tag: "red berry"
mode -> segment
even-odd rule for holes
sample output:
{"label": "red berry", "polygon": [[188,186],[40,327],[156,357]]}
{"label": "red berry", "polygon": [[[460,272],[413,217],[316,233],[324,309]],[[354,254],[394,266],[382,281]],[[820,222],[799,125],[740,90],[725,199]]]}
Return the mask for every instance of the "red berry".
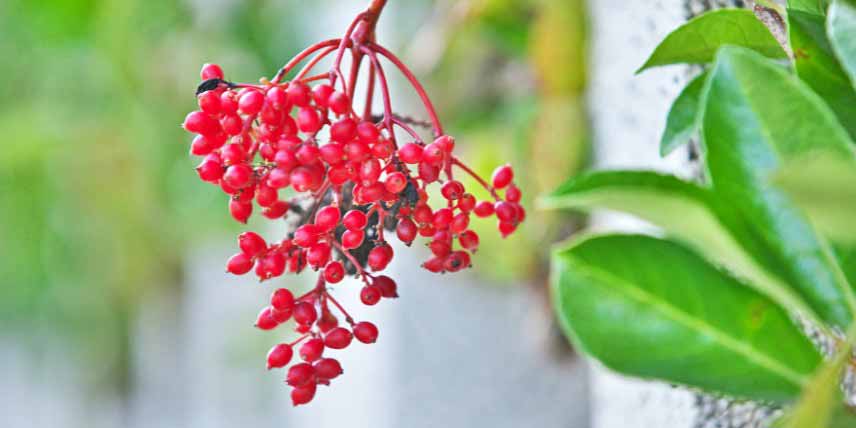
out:
{"label": "red berry", "polygon": [[220,180],[224,173],[224,168],[220,162],[212,160],[205,160],[196,167],[196,170],[199,176],[203,181],[215,183]]}
{"label": "red berry", "polygon": [[357,248],[363,243],[365,234],[363,230],[346,230],[343,234],[341,240],[342,246],[346,249],[352,249]]}
{"label": "red berry", "polygon": [[343,144],[349,142],[357,136],[357,124],[355,120],[347,117],[335,123],[330,126],[330,137],[332,141],[338,142]]}
{"label": "red berry", "polygon": [[256,327],[263,330],[270,330],[276,327],[278,324],[272,313],[272,308],[268,307],[264,307],[259,313],[255,324]]}
{"label": "red berry", "polygon": [[319,378],[329,380],[336,378],[343,373],[342,367],[336,359],[328,358],[322,358],[313,365],[316,374]]}
{"label": "red berry", "polygon": [[266,100],[269,105],[278,110],[281,110],[286,107],[287,100],[287,96],[285,91],[281,87],[277,86],[274,86],[267,90],[266,95]]}
{"label": "red berry", "polygon": [[316,214],[315,223],[322,231],[330,231],[336,227],[340,218],[340,211],[338,207],[330,205],[320,209]]}
{"label": "red berry", "polygon": [[501,222],[512,223],[516,223],[517,217],[517,209],[511,203],[500,201],[495,203],[494,207],[497,217]]}
{"label": "red berry", "polygon": [[311,246],[306,253],[306,260],[309,265],[315,268],[320,268],[326,265],[330,258],[331,254],[331,249],[330,245],[324,242],[320,242]]}
{"label": "red berry", "polygon": [[282,323],[286,322],[290,319],[292,315],[293,309],[280,310],[272,309],[272,314],[275,319],[278,323]]}
{"label": "red berry", "polygon": [[280,288],[273,292],[270,299],[271,306],[275,309],[281,311],[292,310],[294,306],[294,296],[288,289]]}
{"label": "red berry", "polygon": [[500,222],[498,225],[498,229],[500,232],[503,238],[505,238],[516,230],[517,226],[515,223],[504,222]]}
{"label": "red berry", "polygon": [[366,344],[375,343],[377,339],[378,335],[378,329],[372,322],[363,321],[358,323],[354,326],[353,331],[354,337],[361,342]]}
{"label": "red berry", "polygon": [[311,364],[305,363],[298,363],[289,368],[286,378],[286,382],[293,387],[301,387],[310,384],[314,385],[315,375],[315,371]]}
{"label": "red berry", "polygon": [[254,257],[267,250],[267,245],[264,239],[259,235],[253,232],[249,231],[239,235],[238,240],[239,246],[242,252],[252,257]]}
{"label": "red berry", "polygon": [[404,243],[409,245],[415,238],[418,232],[418,228],[414,222],[408,218],[402,218],[398,223],[396,227],[396,233],[398,238]]}
{"label": "red berry", "polygon": [[202,67],[200,73],[201,80],[218,79],[224,79],[224,74],[220,66],[216,64],[209,63],[205,63]]}
{"label": "red berry", "polygon": [[330,85],[326,84],[321,84],[314,87],[312,91],[312,96],[316,104],[321,107],[328,107],[328,100],[334,91],[334,90]]}
{"label": "red berry", "polygon": [[290,204],[285,201],[277,201],[269,207],[265,208],[262,213],[266,218],[271,219],[277,219],[282,217],[290,208]]}
{"label": "red berry", "polygon": [[298,82],[291,82],[286,90],[287,99],[291,104],[302,107],[308,105],[311,98],[311,94],[309,88],[305,84]]}
{"label": "red berry", "polygon": [[333,165],[339,165],[344,161],[345,157],[343,146],[339,144],[331,143],[320,147],[319,150],[320,157],[327,163],[332,166]]}
{"label": "red berry", "polygon": [[221,110],[225,113],[234,114],[237,112],[238,106],[237,100],[235,92],[229,91],[225,91],[220,96],[220,102]]}
{"label": "red berry", "polygon": [[207,91],[198,95],[197,98],[198,104],[201,110],[210,115],[215,115],[221,113],[220,98],[218,93],[214,91]]}
{"label": "red berry", "polygon": [[456,200],[462,197],[465,191],[464,186],[460,182],[455,180],[452,180],[447,182],[442,186],[441,190],[442,196],[448,200]]}
{"label": "red berry", "polygon": [[362,211],[356,210],[349,210],[345,215],[342,222],[346,229],[353,231],[360,231],[366,227],[367,223],[367,216]]}
{"label": "red berry", "polygon": [[360,298],[362,302],[366,305],[370,306],[374,305],[379,302],[382,296],[381,292],[379,288],[372,285],[367,285],[362,288],[360,294]]}
{"label": "red berry", "polygon": [[444,159],[446,153],[441,146],[436,143],[432,143],[424,147],[422,157],[422,161],[432,165],[438,165],[442,163]]}
{"label": "red berry", "polygon": [[253,115],[260,112],[264,104],[265,97],[261,92],[254,90],[250,90],[241,95],[238,100],[238,108],[244,115]]}
{"label": "red berry", "polygon": [[405,175],[401,172],[396,171],[388,175],[385,180],[385,186],[386,190],[392,193],[396,194],[402,192],[405,188],[407,184],[407,179]]}
{"label": "red berry", "polygon": [[324,352],[325,345],[323,340],[319,338],[313,338],[306,341],[301,347],[299,352],[300,356],[304,361],[311,362],[318,360]]}
{"label": "red berry", "polygon": [[223,180],[230,186],[237,189],[243,188],[249,184],[253,176],[253,171],[251,167],[245,164],[236,164],[228,167],[223,175]]}
{"label": "red berry", "polygon": [[442,240],[435,240],[437,239],[431,241],[428,245],[430,250],[434,256],[439,257],[444,257],[448,255],[451,251],[451,244]]}
{"label": "red berry", "polygon": [[183,128],[190,132],[206,135],[212,135],[216,134],[222,130],[220,123],[206,113],[201,111],[193,111],[187,115],[183,123]]}
{"label": "red berry", "polygon": [[419,163],[418,170],[419,178],[427,183],[431,183],[437,181],[439,177],[440,171],[440,167],[425,161]]}
{"label": "red berry", "polygon": [[367,258],[367,265],[374,271],[379,271],[385,269],[393,257],[393,250],[389,245],[383,244],[371,249]]}
{"label": "red berry", "polygon": [[464,251],[456,251],[446,257],[444,264],[445,269],[450,272],[455,272],[470,266],[470,257],[468,253]]}
{"label": "red berry", "polygon": [[473,211],[477,216],[483,218],[488,217],[494,214],[494,204],[488,201],[480,201],[475,207]]}
{"label": "red berry", "polygon": [[237,221],[241,223],[246,223],[252,212],[252,204],[250,203],[242,202],[236,199],[231,199],[229,203],[229,208],[231,216]]}
{"label": "red berry", "polygon": [[316,321],[317,317],[317,313],[314,307],[311,303],[305,302],[300,302],[294,306],[293,315],[295,321],[299,324],[310,325]]}
{"label": "red berry", "polygon": [[445,258],[441,257],[434,257],[426,261],[421,266],[430,272],[435,273],[439,273],[444,271],[444,264]]}
{"label": "red berry", "polygon": [[463,212],[467,213],[473,210],[476,205],[476,200],[474,196],[468,193],[464,193],[461,197],[458,202],[458,208]]}
{"label": "red berry", "polygon": [[293,406],[297,406],[309,403],[314,397],[317,387],[313,382],[308,385],[293,389],[291,393],[291,398]]}
{"label": "red berry", "polygon": [[401,161],[408,164],[417,164],[421,162],[423,155],[423,147],[415,143],[408,143],[399,148],[398,152],[398,156]]}
{"label": "red berry", "polygon": [[441,148],[446,154],[451,154],[453,150],[455,145],[455,141],[453,137],[447,135],[443,135],[434,140],[433,144],[437,145],[437,147]]}
{"label": "red berry", "polygon": [[384,275],[380,275],[375,277],[372,285],[378,288],[381,293],[381,296],[385,298],[398,298],[397,289],[397,285],[395,281],[391,278]]}
{"label": "red berry", "polygon": [[450,224],[449,229],[451,233],[456,234],[460,233],[466,230],[469,224],[469,214],[460,213],[455,216],[452,220]]}
{"label": "red berry", "polygon": [[286,262],[285,257],[280,253],[276,252],[272,252],[260,259],[256,266],[256,273],[260,279],[264,280],[280,276],[285,272]]}
{"label": "red berry", "polygon": [[350,99],[343,93],[336,91],[330,95],[327,101],[327,105],[332,111],[338,115],[344,114],[350,111]]}
{"label": "red berry", "polygon": [[228,260],[227,265],[227,272],[237,275],[241,275],[245,274],[251,270],[254,264],[254,262],[251,257],[244,253],[239,253],[234,255]]}
{"label": "red berry", "polygon": [[376,126],[369,122],[363,121],[356,125],[356,132],[360,140],[361,141],[367,144],[372,144],[378,141],[380,134]]}
{"label": "red berry", "polygon": [[297,121],[298,129],[303,132],[308,133],[313,133],[319,130],[321,126],[321,120],[316,110],[310,107],[301,107],[298,112]]}
{"label": "red berry", "polygon": [[504,188],[510,184],[514,177],[513,171],[510,165],[506,164],[495,169],[492,175],[492,184],[494,188],[499,189]]}
{"label": "red berry", "polygon": [[304,248],[308,248],[317,242],[318,236],[321,232],[321,230],[316,224],[304,224],[296,229],[294,233],[293,240],[294,244]]}
{"label": "red berry", "polygon": [[273,368],[279,368],[283,367],[289,363],[293,355],[293,350],[290,345],[283,343],[273,346],[267,355],[267,369],[269,370]]}
{"label": "red berry", "polygon": [[458,238],[460,244],[462,248],[470,251],[474,251],[478,248],[479,242],[479,237],[477,233],[470,230],[468,230],[461,233]]}
{"label": "red berry", "polygon": [[328,332],[325,336],[324,340],[324,344],[331,349],[344,349],[350,344],[353,336],[351,332],[345,328],[341,327],[336,327]]}
{"label": "red berry", "polygon": [[520,190],[517,186],[511,183],[506,190],[505,197],[508,202],[517,203],[521,200],[522,194]]}
{"label": "red berry", "polygon": [[328,263],[323,272],[325,281],[334,284],[339,282],[343,279],[345,274],[344,267],[342,263],[338,261],[333,261]]}
{"label": "red berry", "polygon": [[453,213],[452,209],[448,208],[442,208],[437,210],[434,214],[432,222],[433,226],[438,229],[442,230],[448,228],[453,218]]}

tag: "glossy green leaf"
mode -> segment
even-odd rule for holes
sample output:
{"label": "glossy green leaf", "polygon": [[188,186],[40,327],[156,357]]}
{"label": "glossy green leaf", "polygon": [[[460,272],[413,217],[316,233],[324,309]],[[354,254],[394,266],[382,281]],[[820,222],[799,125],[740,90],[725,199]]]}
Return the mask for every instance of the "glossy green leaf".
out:
{"label": "glossy green leaf", "polygon": [[804,81],[829,104],[841,123],[847,129],[851,136],[856,136],[856,93],[849,78],[845,73],[835,55],[826,34],[824,26],[824,17],[817,15],[796,10],[791,10],[788,15],[789,25],[789,38],[794,54],[796,71],[800,78]]}
{"label": "glossy green leaf", "polygon": [[745,9],[721,9],[708,12],[692,19],[668,35],[658,46],[646,62],[637,72],[653,67],[681,63],[707,63],[712,61],[718,49],[726,45],[735,45],[748,47],[772,58],[786,58],[786,54],[770,32],[755,16],[752,11]]}
{"label": "glossy green leaf", "polygon": [[856,244],[856,228],[853,223],[856,218],[856,161],[846,158],[818,155],[805,158],[796,159],[783,165],[773,178],[775,184],[785,190],[808,216],[817,228],[832,241]]}
{"label": "glossy green leaf", "polygon": [[769,299],[709,264],[696,253],[676,243],[645,236],[614,235],[589,239],[554,254],[552,283],[556,310],[564,329],[579,347],[614,370],[634,376],[659,379],[751,399],[784,402],[796,397],[821,360],[819,354],[789,318],[786,312]]}
{"label": "glossy green leaf", "polygon": [[856,87],[856,3],[852,0],[834,0],[830,6],[827,24],[827,29],[830,41],[835,52],[840,62],[849,75],[852,84]]}
{"label": "glossy green leaf", "polygon": [[[781,428],[818,428],[846,426],[851,427],[855,425],[842,425],[849,418],[844,406],[844,402],[840,387],[843,371],[852,354],[856,331],[852,327],[847,339],[840,344],[839,349],[832,358],[821,366],[806,385],[797,403],[782,419]],[[850,419],[852,424],[856,419]]]}
{"label": "glossy green leaf", "polygon": [[728,268],[761,292],[786,307],[799,312],[812,319],[820,319],[797,294],[795,290],[770,272],[765,266],[775,265],[774,261],[767,260],[762,256],[769,252],[763,245],[763,240],[750,226],[746,220],[737,216],[728,201],[720,202],[712,191],[674,177],[646,171],[613,171],[584,174],[569,180],[552,193],[539,200],[539,207],[547,209],[573,209],[585,211],[601,208],[629,213],[662,228],[671,236],[689,245],[714,263]]}
{"label": "glossy green leaf", "polygon": [[848,327],[856,312],[856,298],[827,245],[784,192],[769,181],[781,163],[820,150],[844,157],[853,157],[852,144],[847,134],[824,102],[802,82],[771,61],[752,51],[737,47],[724,47],[710,72],[702,129],[708,172],[718,198],[731,204],[731,209],[749,221],[761,240],[770,261],[764,264],[789,285],[829,324]]}
{"label": "glossy green leaf", "polygon": [[818,15],[825,15],[826,10],[829,5],[829,0],[788,0],[787,5],[789,10],[795,10]]}
{"label": "glossy green leaf", "polygon": [[701,98],[705,84],[706,74],[701,74],[692,80],[679,95],[671,106],[667,119],[666,127],[660,142],[660,156],[665,156],[681,146],[689,142],[692,137],[696,135],[699,127]]}

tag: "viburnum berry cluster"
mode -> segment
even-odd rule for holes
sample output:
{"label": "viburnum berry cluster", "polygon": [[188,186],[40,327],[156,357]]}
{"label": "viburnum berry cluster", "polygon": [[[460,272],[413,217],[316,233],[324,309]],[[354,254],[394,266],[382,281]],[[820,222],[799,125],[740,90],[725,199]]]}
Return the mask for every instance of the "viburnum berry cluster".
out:
{"label": "viburnum berry cluster", "polygon": [[[366,345],[377,341],[378,328],[369,321],[356,322],[330,292],[329,286],[352,274],[361,280],[360,300],[367,305],[398,296],[396,281],[381,273],[395,256],[388,239],[393,230],[397,239],[409,246],[419,236],[427,238],[431,256],[422,266],[433,273],[454,272],[471,266],[471,255],[479,246],[479,235],[469,228],[471,215],[484,218],[496,215],[501,236],[510,235],[525,218],[520,189],[515,184],[511,165],[497,167],[489,184],[454,155],[455,139],[445,134],[425,89],[400,59],[375,42],[374,28],[385,1],[376,0],[349,25],[344,37],[315,43],[294,57],[270,80],[262,78],[259,85],[226,81],[222,69],[214,64],[204,64],[197,93],[199,110],[187,114],[182,127],[195,134],[190,154],[204,157],[196,169],[201,180],[218,186],[228,196],[230,216],[244,224],[256,209],[267,219],[286,221],[289,232],[283,239],[270,241],[251,231],[238,236],[239,252],[227,261],[227,271],[238,276],[253,271],[262,282],[289,273],[299,274],[308,268],[319,273],[316,286],[297,298],[286,288],[274,290],[269,303],[259,313],[255,326],[268,331],[293,318],[298,339],[272,347],[267,357],[268,369],[287,367],[296,349],[302,362],[291,365],[286,376],[294,406],[311,402],[318,384],[327,385],[343,372],[340,363],[324,351],[348,348],[354,338]],[[413,127],[421,124],[394,113],[381,58],[394,65],[412,85],[429,115],[433,138],[426,142]],[[368,58],[365,106],[359,114],[353,98],[362,60]],[[489,194],[491,199],[478,201],[453,174],[457,169],[474,178]],[[319,62],[330,55],[335,55],[331,71],[309,75]],[[376,85],[384,102],[382,114],[374,116],[372,105]],[[343,55],[349,51],[352,59],[347,80],[341,70]],[[308,62],[289,80],[283,80],[299,63]],[[431,196],[429,186],[437,184],[441,198]],[[408,141],[400,142],[397,131]]]}

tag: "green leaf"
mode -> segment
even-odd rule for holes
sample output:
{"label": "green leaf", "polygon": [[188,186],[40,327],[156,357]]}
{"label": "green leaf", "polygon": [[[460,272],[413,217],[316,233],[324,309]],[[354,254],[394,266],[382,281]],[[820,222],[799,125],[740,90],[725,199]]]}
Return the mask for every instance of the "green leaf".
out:
{"label": "green leaf", "polygon": [[800,11],[817,15],[825,15],[830,0],[788,0],[788,9]]}
{"label": "green leaf", "polygon": [[795,10],[791,10],[788,14],[789,26],[789,38],[794,54],[796,71],[800,78],[804,81],[827,102],[839,119],[840,123],[846,127],[851,136],[856,137],[856,93],[849,78],[845,73],[835,55],[825,32],[824,20],[822,16]]}
{"label": "green leaf", "polygon": [[796,159],[783,165],[773,178],[774,183],[788,193],[792,200],[800,206],[820,232],[834,242],[843,242],[856,245],[856,228],[852,222],[856,217],[856,162],[850,159],[827,155],[815,155],[809,157]]}
{"label": "green leaf", "polygon": [[749,284],[782,305],[815,320],[821,319],[797,294],[795,290],[770,272],[765,266],[775,266],[775,262],[758,256],[768,253],[763,241],[745,220],[737,216],[730,201],[719,201],[711,190],[681,180],[675,177],[646,171],[611,171],[585,174],[569,180],[552,193],[538,201],[540,209],[574,209],[584,211],[602,208],[625,212],[637,216],[662,228],[671,236],[689,245],[714,263],[725,267],[739,276],[748,280]]}
{"label": "green leaf", "polygon": [[645,236],[615,235],[589,239],[554,254],[552,284],[555,307],[564,330],[579,347],[612,369],[634,376],[659,379],[750,399],[784,402],[796,397],[820,361],[820,356],[783,310],[772,301],[704,261],[698,254],[676,243]]}
{"label": "green leaf", "polygon": [[[852,423],[856,421],[844,406],[844,400],[840,388],[842,373],[852,354],[854,342],[856,338],[856,328],[851,327],[847,339],[841,343],[833,358],[822,365],[806,385],[796,405],[782,419],[781,427],[786,428],[796,428],[853,427]],[[849,420],[850,425],[844,425]]]}
{"label": "green leaf", "polygon": [[646,62],[636,73],[652,67],[681,63],[707,63],[713,60],[718,49],[725,45],[736,45],[748,47],[772,58],[787,58],[786,54],[770,32],[755,16],[752,11],[744,9],[720,9],[711,11],[694,18],[671,33],[660,43]]}
{"label": "green leaf", "polygon": [[691,81],[684,89],[671,106],[667,119],[666,127],[660,143],[660,156],[665,156],[686,143],[698,132],[700,116],[699,108],[706,78],[706,74],[701,74]]}
{"label": "green leaf", "polygon": [[718,198],[731,204],[731,209],[749,221],[761,240],[760,247],[766,248],[767,266],[783,281],[791,285],[826,322],[843,327],[849,326],[856,312],[856,298],[825,241],[817,235],[802,213],[784,193],[770,182],[770,177],[782,163],[818,150],[853,159],[851,140],[824,102],[802,82],[771,61],[752,51],[736,47],[724,47],[710,72],[702,129],[708,172]]}
{"label": "green leaf", "polygon": [[856,86],[856,4],[851,0],[834,0],[829,10],[827,25],[828,34],[833,48],[839,60],[848,74],[853,85]]}

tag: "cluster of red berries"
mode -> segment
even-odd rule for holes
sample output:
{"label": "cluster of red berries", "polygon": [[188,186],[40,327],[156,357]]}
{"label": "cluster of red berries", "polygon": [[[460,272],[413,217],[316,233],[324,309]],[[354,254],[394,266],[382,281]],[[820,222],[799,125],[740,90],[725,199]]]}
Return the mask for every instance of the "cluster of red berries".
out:
{"label": "cluster of red berries", "polygon": [[[319,43],[302,52],[271,80],[262,79],[261,84],[237,84],[226,81],[219,65],[204,64],[197,96],[199,109],[188,114],[182,126],[195,135],[190,153],[204,158],[196,169],[201,180],[216,185],[229,196],[229,210],[233,218],[244,224],[257,207],[267,219],[285,219],[291,231],[283,240],[268,242],[255,232],[245,232],[238,237],[239,252],[229,259],[226,270],[238,276],[253,271],[262,281],[309,268],[318,272],[317,285],[296,299],[288,289],[277,289],[256,319],[256,327],[268,331],[293,318],[299,338],[292,342],[276,345],[268,354],[268,368],[282,368],[290,362],[297,344],[302,362],[290,366],[286,380],[291,387],[294,406],[311,401],[318,384],[326,384],[343,372],[338,360],[323,356],[326,348],[340,350],[350,345],[353,337],[365,344],[376,342],[378,330],[371,322],[355,322],[329,292],[327,285],[339,283],[346,275],[356,275],[363,283],[360,300],[368,306],[398,295],[396,281],[381,274],[393,258],[393,249],[384,233],[392,233],[408,247],[419,235],[428,238],[431,257],[422,266],[432,272],[454,272],[471,266],[470,256],[479,246],[479,235],[469,228],[471,214],[481,217],[497,216],[499,232],[504,236],[513,232],[525,216],[511,166],[497,167],[489,184],[453,155],[455,140],[444,133],[421,86],[399,60],[383,48],[365,38],[357,40],[354,29],[366,24],[366,14],[360,15],[344,38]],[[422,97],[433,123],[435,137],[427,144],[403,117],[392,114],[387,86],[378,54],[385,57],[399,67]],[[370,57],[371,69],[365,114],[357,115],[353,101],[354,75],[348,85],[338,67],[342,52],[350,46],[355,55]],[[477,201],[452,174],[455,167],[476,179],[490,193],[492,200]],[[306,78],[306,73],[324,56],[335,51],[340,54],[331,72]],[[378,118],[370,113],[375,79],[383,92],[384,114]],[[279,81],[296,64],[316,51],[317,55],[292,81]],[[440,182],[441,201],[430,201],[428,185]],[[412,141],[398,145],[396,128],[407,134]],[[339,316],[343,317],[348,326],[339,326]]]}

